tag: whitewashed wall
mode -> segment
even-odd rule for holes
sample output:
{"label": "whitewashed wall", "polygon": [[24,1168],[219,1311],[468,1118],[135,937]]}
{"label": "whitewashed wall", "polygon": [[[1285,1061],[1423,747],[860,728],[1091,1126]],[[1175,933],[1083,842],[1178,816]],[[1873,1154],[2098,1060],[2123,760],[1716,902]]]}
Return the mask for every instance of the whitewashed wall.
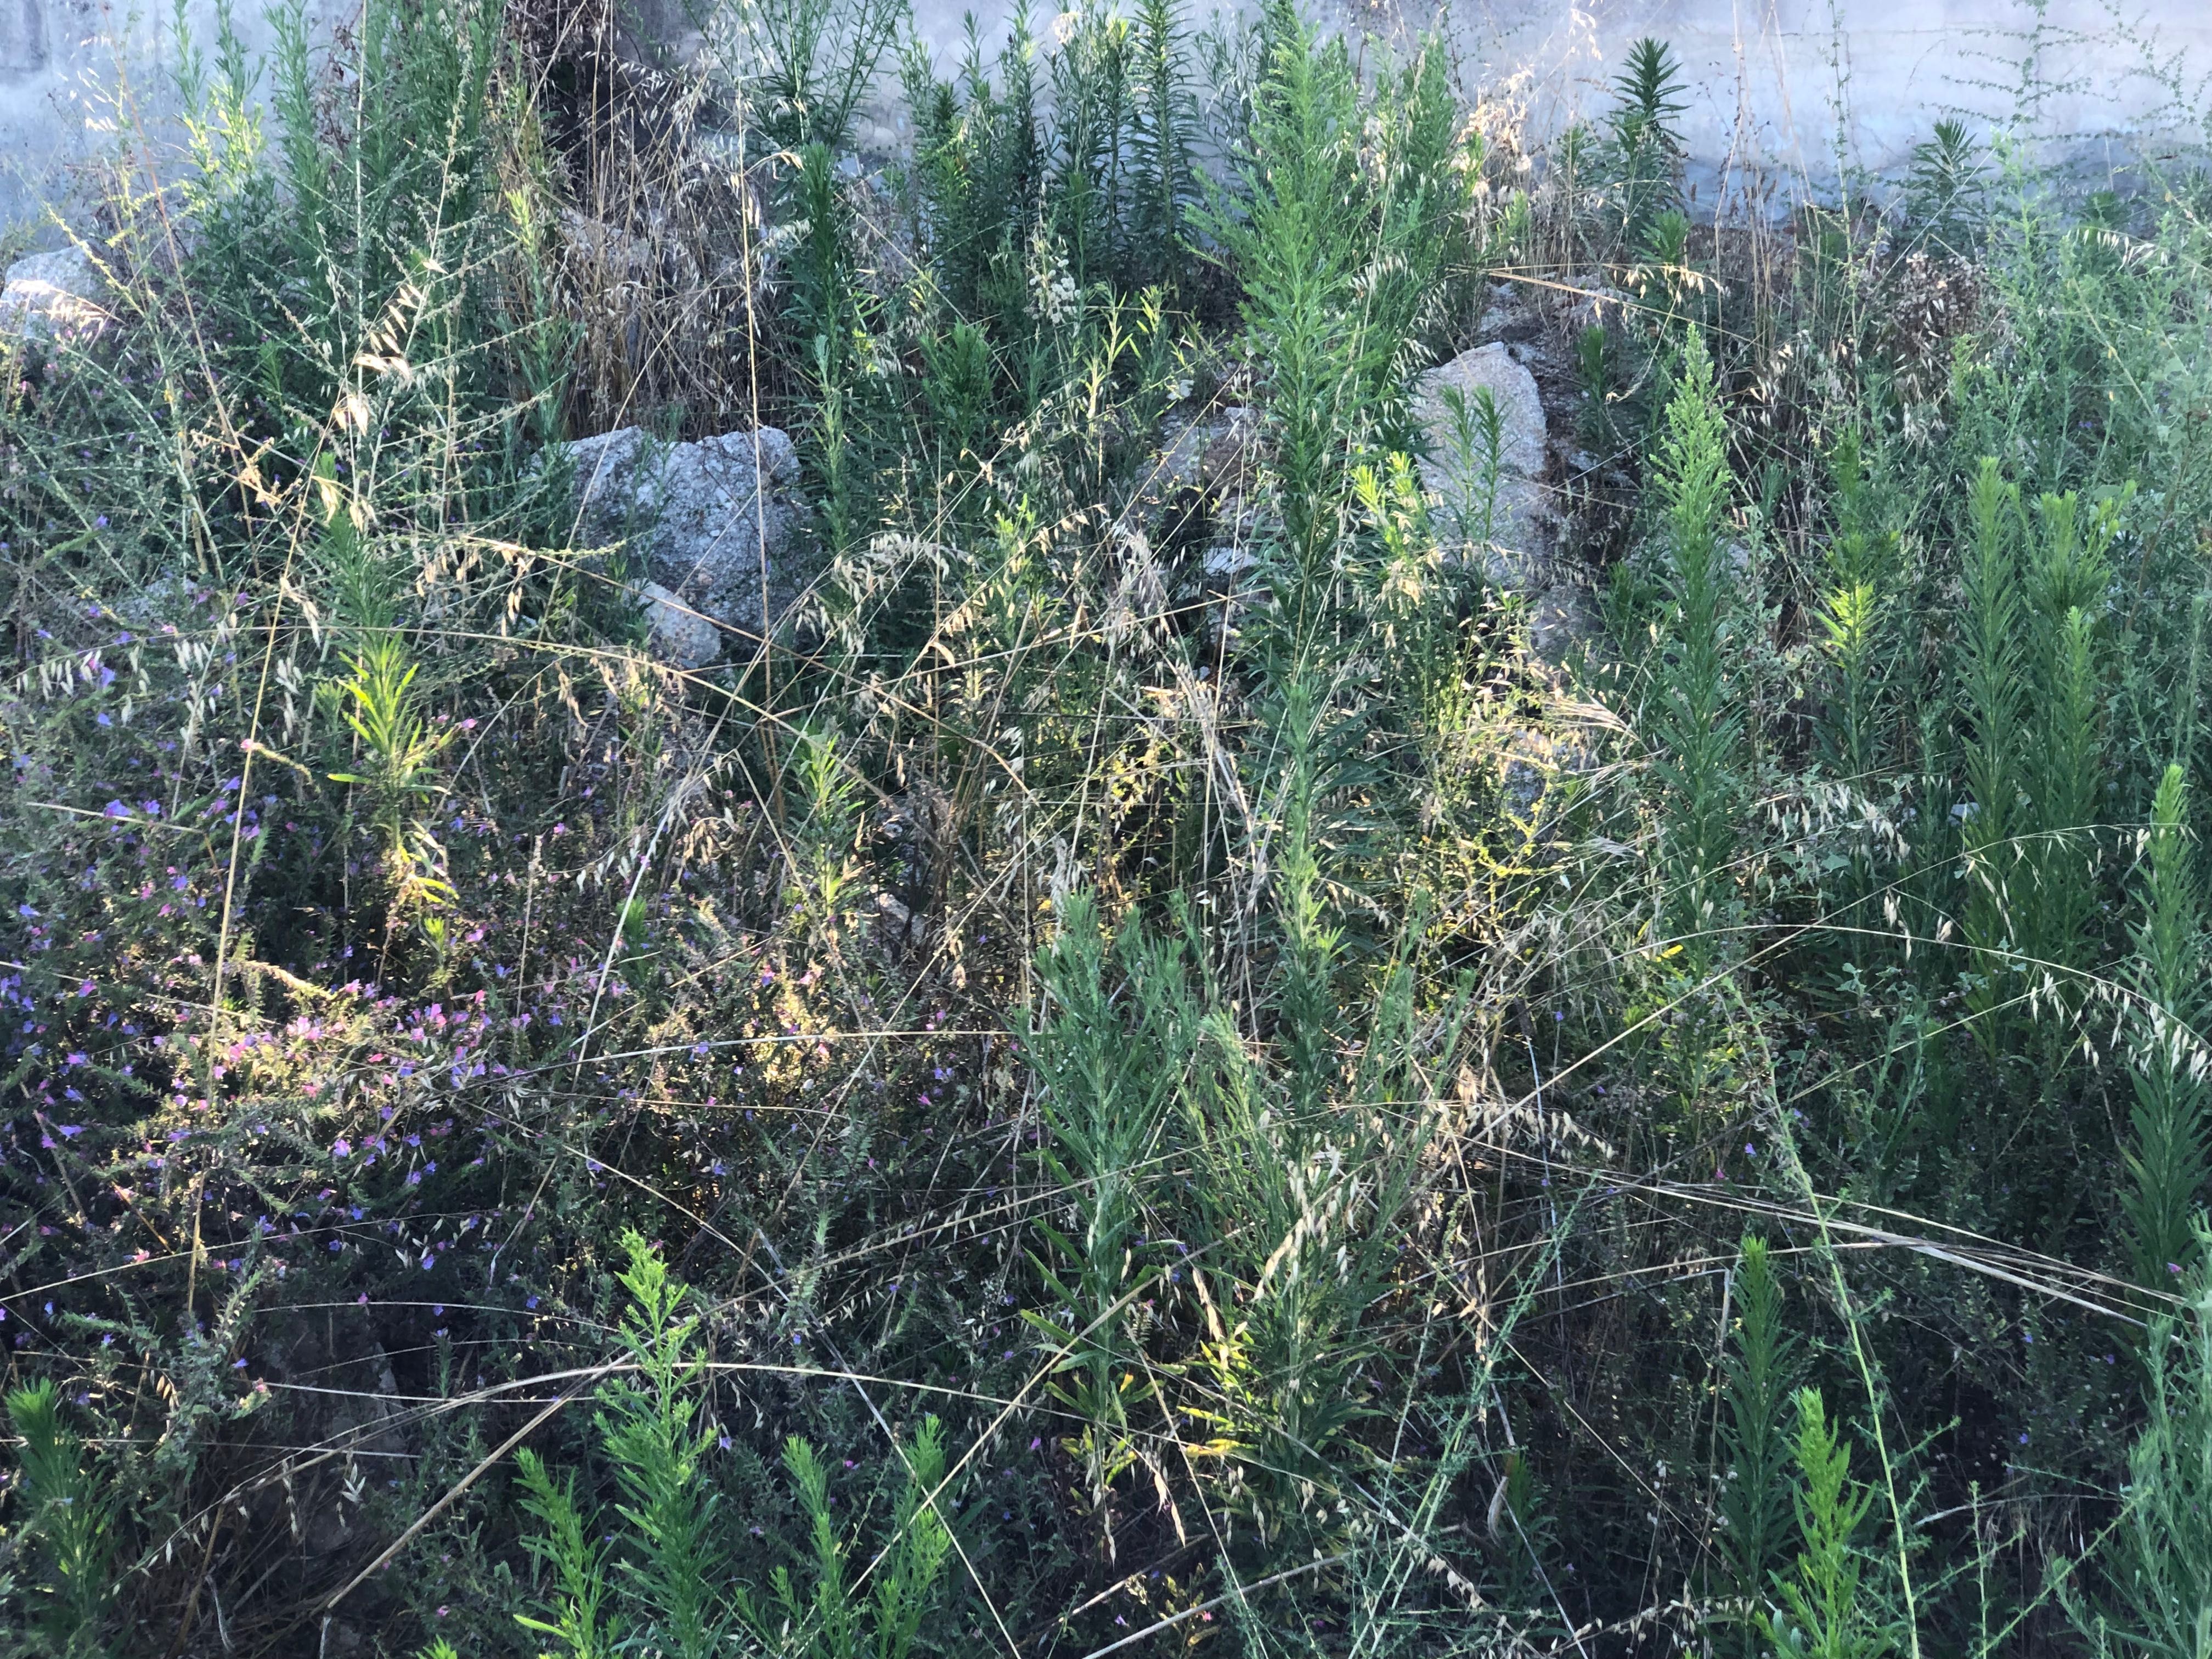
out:
{"label": "whitewashed wall", "polygon": [[[2212,54],[2212,0],[1444,0],[1439,12],[1411,0],[1318,0],[1328,21],[1352,32],[1402,40],[1440,21],[1463,60],[1470,88],[1512,88],[1540,129],[1605,105],[1605,84],[1636,35],[1655,33],[1674,44],[1692,86],[1686,126],[1705,184],[1742,166],[1815,179],[1832,176],[1838,155],[1877,172],[1899,168],[1939,113],[1966,113],[1983,125],[2015,113],[2022,85],[2035,84],[2034,125],[2044,136],[2066,138],[2092,159],[2108,141],[2116,158],[2148,130],[2172,125],[2177,97],[2202,107]],[[141,0],[137,13],[112,0],[0,0],[0,227],[25,224],[64,191],[68,164],[110,138],[118,86],[131,90],[122,112],[143,121],[167,110],[167,0]],[[957,52],[963,0],[916,0],[916,25],[947,58]],[[975,0],[988,35],[1000,33],[1009,8],[1003,0]],[[237,0],[249,45],[267,40],[252,0]],[[212,34],[213,0],[186,0],[196,31]]]}
{"label": "whitewashed wall", "polygon": [[2151,131],[2167,131],[2212,98],[2212,0],[1601,0],[1548,5],[1525,0],[1450,0],[1446,23],[1479,80],[1496,85],[1526,72],[1539,126],[1604,106],[1608,82],[1635,37],[1652,33],[1669,41],[1684,64],[1691,89],[1684,120],[1693,158],[1716,170],[1742,162],[1816,179],[1833,177],[1838,161],[1887,174],[1902,168],[1939,116],[1961,115],[1979,129],[2012,121],[2086,155],[2109,147],[2117,161]]}
{"label": "whitewashed wall", "polygon": [[[169,135],[167,120],[174,112],[174,0],[0,0],[0,231],[52,245],[61,234],[48,221],[54,208],[81,220],[80,163],[114,148],[119,131]],[[237,33],[252,53],[265,52],[272,42],[264,0],[233,0]],[[204,57],[215,52],[216,9],[212,0],[186,0],[187,21]],[[343,15],[349,0],[316,0],[318,15]]]}

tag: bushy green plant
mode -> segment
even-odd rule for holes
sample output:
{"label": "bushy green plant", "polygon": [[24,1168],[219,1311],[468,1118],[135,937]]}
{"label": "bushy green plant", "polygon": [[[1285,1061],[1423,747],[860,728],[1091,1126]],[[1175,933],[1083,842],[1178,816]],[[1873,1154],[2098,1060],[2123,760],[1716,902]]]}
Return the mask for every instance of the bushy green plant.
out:
{"label": "bushy green plant", "polygon": [[388,630],[372,637],[349,665],[351,672],[334,688],[343,702],[342,720],[356,743],[363,770],[331,773],[331,781],[361,788],[368,797],[365,817],[379,842],[395,915],[435,906],[452,895],[444,874],[445,856],[424,815],[439,792],[432,764],[453,734],[428,726],[416,685],[418,665],[408,662],[404,642]]}
{"label": "bushy green plant", "polygon": [[1702,336],[1687,336],[1680,383],[1668,408],[1657,457],[1668,610],[1656,665],[1651,727],[1661,744],[1662,831],[1668,889],[1662,917],[1669,948],[1680,946],[1693,978],[1737,946],[1731,934],[1737,921],[1743,732],[1734,687],[1732,601],[1736,587],[1724,517],[1734,486],[1725,452],[1725,423]]}
{"label": "bushy green plant", "polygon": [[1026,316],[1024,265],[1047,162],[1036,111],[1035,43],[1020,17],[998,58],[999,81],[994,86],[978,39],[970,36],[964,61],[953,82],[937,81],[925,47],[910,42],[902,59],[903,94],[916,128],[911,175],[920,244],[930,263],[939,291],[955,317],[1014,332]]}
{"label": "bushy green plant", "polygon": [[[1896,540],[1877,523],[1859,435],[1847,433],[1832,459],[1837,510],[1820,598],[1819,622],[1830,667],[1821,725],[1822,756],[1850,801],[1865,804],[1853,816],[1881,812],[1881,784],[1896,736],[1897,642],[1894,611],[1898,576]],[[1867,905],[1876,895],[1873,854],[1866,836],[1851,848],[1848,877],[1839,876],[1838,915],[1845,929],[1844,952],[1855,963],[1868,956],[1864,938],[1878,918]]]}
{"label": "bushy green plant", "polygon": [[2201,1018],[2201,924],[2187,819],[2186,775],[2179,765],[2167,767],[2154,799],[2142,860],[2132,989],[2140,1001],[2134,1011],[2132,1138],[2126,1161],[2132,1188],[2123,1197],[2137,1283],[2159,1293],[2171,1292],[2190,1265],[2208,1173],[2203,1079],[2197,1057]]}
{"label": "bushy green plant", "polygon": [[1958,810],[1968,891],[1963,927],[1973,976],[1967,999],[1979,1018],[1984,1046],[1994,1048],[2014,981],[2015,884],[2021,878],[2019,802],[2024,791],[2026,661],[2020,635],[2023,623],[2016,551],[2019,535],[2019,490],[2002,478],[1995,458],[1984,458],[1975,477],[1971,501],[1972,534],[1965,570],[1966,605],[1960,674],[1962,699],[1972,732],[1965,769],[1969,797]]}
{"label": "bushy green plant", "polygon": [[1632,42],[1626,64],[1613,81],[1615,103],[1608,117],[1614,221],[1622,246],[1631,250],[1643,248],[1660,217],[1674,210],[1680,198],[1679,171],[1684,146],[1675,119],[1685,107],[1680,64],[1668,43],[1647,35]]}
{"label": "bushy green plant", "polygon": [[[1332,565],[1350,530],[1346,518],[1356,468],[1373,449],[1402,442],[1405,416],[1401,363],[1455,258],[1470,258],[1468,212],[1480,149],[1470,150],[1450,112],[1440,46],[1431,40],[1365,109],[1350,56],[1341,42],[1324,42],[1287,3],[1268,8],[1260,37],[1264,59],[1231,191],[1219,192],[1199,221],[1243,276],[1248,351],[1267,367],[1273,510],[1279,522],[1283,610],[1294,629],[1314,629],[1338,602]],[[1371,171],[1362,151],[1371,134],[1376,154]]]}
{"label": "bushy green plant", "polygon": [[1819,1392],[1807,1388],[1796,1395],[1797,1427],[1794,1455],[1802,1486],[1793,1498],[1801,1545],[1793,1570],[1774,1580],[1781,1607],[1767,1621],[1769,1638],[1781,1653],[1827,1659],[1875,1659],[1896,1645],[1865,1574],[1866,1563],[1853,1539],[1876,1494],[1853,1480],[1850,1473],[1850,1443],[1831,1425]]}
{"label": "bushy green plant", "polygon": [[2075,1582],[2064,1597],[2073,1621],[2099,1650],[2145,1653],[2176,1659],[2203,1654],[2212,1644],[2212,1534],[2206,1530],[2208,1483],[2212,1481],[2205,1449],[2212,1443],[2212,1287],[2206,1273],[2207,1236],[2199,1222],[2178,1312],[2153,1316],[2146,1341],[2146,1419],[2130,1450],[2121,1509],[2098,1564],[2100,1589],[2092,1594]]}
{"label": "bushy green plant", "polygon": [[911,23],[905,0],[799,0],[796,4],[749,7],[743,16],[757,62],[753,88],[763,105],[762,125],[775,146],[795,151],[817,144],[834,150],[848,143],[857,111],[873,89],[884,60]]}
{"label": "bushy green plant", "polygon": [[10,1391],[6,1402],[10,1425],[19,1438],[18,1526],[36,1542],[28,1555],[34,1582],[27,1592],[29,1620],[46,1650],[61,1659],[86,1659],[111,1651],[105,1639],[115,1587],[112,1576],[117,1518],[108,1482],[97,1468],[88,1468],[84,1442],[64,1424],[59,1391],[52,1382],[42,1381]]}
{"label": "bushy green plant", "polygon": [[1756,1652],[1771,1576],[1781,1554],[1790,1516],[1787,1404],[1796,1397],[1797,1343],[1784,1324],[1781,1290],[1766,1241],[1747,1236],[1742,1243],[1732,1289],[1740,1310],[1735,1339],[1724,1360],[1726,1421],[1721,1432],[1725,1462],[1715,1473],[1723,1481],[1717,1500],[1717,1552],[1724,1565],[1726,1587],[1736,1603],[1747,1650]]}
{"label": "bushy green plant", "polygon": [[1948,253],[1968,258],[1973,252],[1988,169],[1979,148],[1963,121],[1948,118],[1936,122],[1929,139],[1915,146],[1905,189],[1905,207],[1908,221],[1929,245]]}
{"label": "bushy green plant", "polygon": [[2035,605],[2033,664],[2038,695],[2030,738],[2035,760],[2029,779],[2036,836],[2029,863],[2038,896],[2025,945],[2057,1010],[2078,1008],[2081,981],[2098,943],[2087,934],[2097,898],[2098,832],[2106,780],[2101,736],[2104,672],[2100,614],[2111,577],[2106,552],[2114,535],[2121,502],[2110,501],[2084,526],[2074,496],[2045,496],[2037,507],[2042,532],[2032,588]]}
{"label": "bushy green plant", "polygon": [[[910,1443],[896,1448],[904,1476],[884,1549],[861,1577],[876,1580],[867,1598],[848,1573],[851,1541],[833,1515],[828,1472],[811,1446],[799,1436],[787,1440],[783,1458],[805,1522],[813,1583],[809,1593],[787,1565],[776,1565],[756,1588],[731,1583],[732,1528],[713,1468],[714,1439],[704,1423],[704,1376],[697,1317],[685,1311],[687,1295],[650,1245],[633,1233],[624,1240],[629,1264],[620,1278],[632,1301],[621,1321],[629,1371],[603,1387],[593,1423],[617,1490],[610,1516],[595,1518],[579,1500],[574,1472],[556,1480],[541,1459],[526,1449],[519,1457],[522,1507],[542,1528],[527,1547],[552,1577],[543,1615],[517,1615],[525,1628],[559,1641],[564,1659],[600,1659],[641,1644],[677,1656],[721,1652],[741,1632],[770,1653],[830,1659],[906,1659],[919,1635],[952,1540],[938,1505],[948,1478],[941,1425],[930,1418]],[[595,1535],[617,1520],[620,1531]]]}
{"label": "bushy green plant", "polygon": [[902,1494],[891,1514],[889,1540],[868,1567],[876,1578],[872,1595],[864,1601],[846,1577],[851,1547],[832,1514],[826,1472],[809,1443],[795,1437],[787,1444],[784,1461],[810,1528],[814,1583],[810,1597],[787,1568],[778,1566],[771,1575],[771,1599],[738,1593],[739,1610],[766,1652],[814,1659],[908,1659],[932,1609],[933,1589],[952,1547],[952,1535],[937,1505],[947,1475],[941,1425],[933,1417],[900,1452],[907,1475]]}
{"label": "bushy green plant", "polygon": [[1091,896],[1074,892],[1060,904],[1060,934],[1039,965],[1047,1006],[1026,1040],[1050,1139],[1040,1148],[1046,1173],[1073,1208],[1073,1225],[1044,1227],[1052,1255],[1041,1262],[1042,1285],[1054,1310],[1025,1316],[1058,1352],[1054,1368],[1072,1379],[1054,1388],[1083,1426],[1079,1442],[1096,1503],[1103,1504],[1113,1483],[1132,1462],[1131,1413],[1157,1393],[1143,1354],[1130,1335],[1140,1323],[1133,1305],[1163,1270],[1139,1254],[1150,1189],[1163,1180],[1179,1147],[1171,1133],[1198,1035],[1198,1014],[1174,936],[1156,944],[1132,921],[1109,955]]}
{"label": "bushy green plant", "polygon": [[1346,931],[1326,904],[1317,796],[1325,777],[1326,735],[1311,696],[1295,684],[1285,702],[1279,888],[1273,903],[1280,951],[1265,995],[1273,1028],[1265,1048],[1249,1043],[1219,1000],[1206,1012],[1205,1072],[1186,1097],[1189,1133],[1205,1173],[1197,1212],[1208,1248],[1193,1282],[1213,1284],[1206,1358],[1221,1403],[1203,1413],[1272,1503],[1256,1512],[1262,1525],[1285,1522],[1285,1497],[1302,1508],[1328,1498],[1332,1463],[1375,1407],[1353,1384],[1373,1349],[1364,1323],[1387,1291],[1395,1254],[1392,1234],[1411,1206],[1425,1146],[1437,1065],[1453,1049],[1464,1009],[1452,1002],[1424,1020],[1416,1011],[1415,934],[1376,969],[1364,998],[1343,999],[1337,989],[1347,969]]}
{"label": "bushy green plant", "polygon": [[1174,0],[1139,0],[1134,46],[1136,91],[1132,118],[1129,226],[1133,256],[1130,276],[1137,282],[1162,284],[1173,290],[1186,285],[1189,276],[1186,225],[1196,188],[1193,148],[1199,125],[1191,92],[1185,26]]}

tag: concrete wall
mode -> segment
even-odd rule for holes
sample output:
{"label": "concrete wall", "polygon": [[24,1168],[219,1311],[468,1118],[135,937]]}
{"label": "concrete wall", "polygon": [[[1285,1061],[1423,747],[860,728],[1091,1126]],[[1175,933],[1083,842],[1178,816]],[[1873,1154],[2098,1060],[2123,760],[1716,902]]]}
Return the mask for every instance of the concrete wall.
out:
{"label": "concrete wall", "polygon": [[61,152],[53,141],[53,125],[65,118],[52,105],[68,81],[75,40],[89,31],[90,21],[77,11],[76,0],[0,0],[0,224],[14,220],[26,210],[24,179],[45,177]]}
{"label": "concrete wall", "polygon": [[[2212,104],[2203,77],[2212,68],[2212,0],[1583,0],[1575,6],[1519,0],[1449,0],[1447,24],[1478,82],[1500,86],[1525,73],[1531,114],[1540,129],[1606,106],[1608,82],[1635,37],[1652,33],[1669,41],[1683,62],[1691,91],[1683,121],[1694,160],[1717,172],[1743,163],[1817,180],[1833,178],[1838,161],[1887,174],[1901,170],[1937,118],[1959,114],[1978,130],[2012,121],[2087,156],[2110,144],[2117,161],[2148,132],[2167,131]],[[1378,0],[1401,28],[1405,0]]]}
{"label": "concrete wall", "polygon": [[[1740,164],[1815,180],[1833,179],[1839,154],[1850,167],[1899,172],[1938,118],[1956,113],[1980,130],[2021,118],[2037,136],[2092,154],[2111,139],[2117,157],[2148,132],[2201,123],[2212,104],[2212,0],[1307,0],[1316,15],[1351,34],[1404,46],[1439,27],[1461,60],[1465,92],[1521,106],[1539,133],[1603,110],[1629,44],[1643,34],[1667,40],[1683,64],[1690,106],[1681,118],[1694,165],[1709,179]],[[992,33],[1002,33],[1009,0],[916,0],[918,26],[945,62],[957,55],[970,5]],[[1200,15],[1212,0],[1188,0],[1187,13]],[[1032,0],[1033,18],[1053,0]]]}
{"label": "concrete wall", "polygon": [[[0,0],[0,230],[12,246],[27,238],[40,246],[55,244],[61,234],[50,223],[50,209],[81,219],[83,204],[82,164],[99,155],[113,153],[120,131],[163,133],[175,109],[173,0]],[[272,40],[262,0],[235,0],[234,13],[240,40],[256,54],[267,51]],[[214,54],[216,11],[212,0],[186,0],[187,21],[203,56]],[[345,4],[345,0],[321,0],[326,10]]]}
{"label": "concrete wall", "polygon": [[[2177,101],[2203,106],[2202,76],[2212,67],[2212,0],[1443,0],[1440,12],[1413,0],[1316,0],[1328,21],[1354,33],[1402,40],[1440,21],[1463,59],[1468,88],[1517,100],[1540,131],[1605,106],[1606,84],[1631,40],[1646,33],[1668,39],[1684,62],[1692,91],[1685,124],[1705,190],[1746,166],[1817,179],[1832,176],[1839,148],[1856,166],[1895,170],[1940,113],[1963,112],[1984,125],[2019,111],[2023,85],[2036,86],[2030,112],[2041,134],[2069,139],[2093,158],[2107,138],[2117,156],[2144,132],[2173,125]],[[118,88],[131,89],[123,111],[142,122],[167,110],[167,0],[151,0],[155,19],[105,0],[0,0],[0,228],[35,220],[42,204],[66,198],[69,164],[112,137]],[[956,52],[969,0],[916,0],[916,25],[948,60]],[[268,40],[255,0],[238,0],[239,22],[251,46]],[[1003,31],[1008,0],[972,0],[988,34]],[[196,32],[212,36],[213,0],[186,0]],[[1042,22],[1052,0],[1040,0],[1032,11]]]}

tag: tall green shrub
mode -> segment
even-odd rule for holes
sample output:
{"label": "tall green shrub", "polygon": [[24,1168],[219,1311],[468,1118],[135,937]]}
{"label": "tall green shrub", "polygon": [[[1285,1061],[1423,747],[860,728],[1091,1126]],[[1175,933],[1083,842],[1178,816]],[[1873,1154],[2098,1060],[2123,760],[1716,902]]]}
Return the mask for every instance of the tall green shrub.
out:
{"label": "tall green shrub", "polygon": [[1730,934],[1741,913],[1736,889],[1743,788],[1743,720],[1734,684],[1735,647],[1732,596],[1738,580],[1723,534],[1732,486],[1726,453],[1726,424],[1703,336],[1693,331],[1686,337],[1678,384],[1667,411],[1656,458],[1668,600],[1648,718],[1659,750],[1656,769],[1662,785],[1660,836],[1665,883],[1664,923],[1695,975],[1735,947]]}
{"label": "tall green shrub", "polygon": [[2022,641],[2023,605],[2018,566],[2019,491],[2002,477],[1995,458],[1982,459],[1970,496],[1972,535],[1966,555],[1959,673],[1961,700],[1970,728],[1965,770],[1970,798],[1957,809],[1967,887],[1963,927],[1971,978],[1966,998],[1984,1046],[1994,1052],[2001,1038],[2002,1014],[2015,976],[2014,888],[2022,871],[2017,842],[2025,787],[2027,665]]}
{"label": "tall green shrub", "polygon": [[10,1424],[19,1437],[18,1522],[33,1543],[26,1554],[35,1578],[29,1594],[32,1624],[44,1650],[58,1659],[94,1659],[108,1652],[103,1627],[117,1586],[112,1573],[117,1516],[109,1483],[98,1469],[88,1467],[85,1443],[63,1421],[59,1389],[45,1380],[12,1390],[5,1401]]}
{"label": "tall green shrub", "polygon": [[1716,1543],[1728,1590],[1736,1604],[1746,1650],[1755,1655],[1771,1572],[1780,1559],[1790,1518],[1789,1406],[1796,1395],[1799,1347],[1784,1318],[1782,1293],[1766,1241],[1748,1235],[1742,1241],[1732,1289],[1740,1311],[1733,1340],[1723,1361],[1723,1398],[1727,1417],[1721,1431],[1724,1462],[1716,1473],[1723,1482],[1716,1506],[1721,1529]]}
{"label": "tall green shrub", "polygon": [[1039,965],[1046,1004],[1027,1038],[1030,1060],[1041,1087],[1040,1106],[1049,1136],[1039,1151],[1045,1170],[1073,1217],[1073,1225],[1042,1227],[1051,1249],[1038,1261],[1050,1311],[1026,1315],[1060,1352],[1054,1392],[1084,1425],[1077,1439],[1097,1504],[1133,1457],[1129,1413],[1154,1392],[1133,1335],[1139,1322],[1132,1305],[1161,1270],[1139,1251],[1149,1188],[1164,1180],[1177,1146],[1171,1136],[1201,1013],[1185,981],[1178,939],[1153,943],[1133,919],[1109,957],[1091,896],[1075,892],[1061,902],[1060,934]]}
{"label": "tall green shrub", "polygon": [[2154,800],[2143,853],[2130,987],[2136,1000],[2133,1012],[2131,1144],[2125,1158],[2130,1185],[2122,1198],[2136,1281],[2158,1292],[2172,1292],[2191,1264],[2196,1221],[2202,1210],[2209,1173],[2204,1084],[2199,1036],[2204,1009],[2199,897],[2188,838],[2186,781],[2182,767],[2166,768]]}
{"label": "tall green shrub", "polygon": [[1819,1391],[1804,1388],[1796,1395],[1797,1429],[1794,1452],[1801,1484],[1793,1501],[1801,1544],[1793,1569],[1773,1581],[1781,1607],[1768,1621],[1768,1635],[1779,1652],[1816,1659],[1875,1659],[1894,1649],[1895,1640],[1866,1576],[1867,1560],[1854,1540],[1875,1497],[1874,1490],[1854,1480],[1850,1473],[1850,1445],[1829,1420]]}

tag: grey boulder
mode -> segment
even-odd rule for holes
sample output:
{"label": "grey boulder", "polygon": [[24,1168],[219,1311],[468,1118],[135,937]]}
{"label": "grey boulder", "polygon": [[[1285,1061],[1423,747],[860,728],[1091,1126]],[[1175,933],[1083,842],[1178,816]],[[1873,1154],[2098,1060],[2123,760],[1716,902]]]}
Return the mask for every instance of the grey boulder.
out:
{"label": "grey boulder", "polygon": [[[1424,428],[1427,452],[1420,464],[1424,486],[1438,503],[1440,529],[1468,562],[1478,565],[1495,585],[1521,592],[1542,586],[1547,580],[1553,517],[1542,480],[1547,467],[1547,431],[1544,406],[1534,377],[1500,342],[1473,349],[1422,376],[1414,386],[1413,411]],[[1492,456],[1479,410],[1485,392],[1498,416],[1497,453]]]}
{"label": "grey boulder", "polygon": [[575,542],[585,546],[626,545],[632,568],[647,580],[642,589],[658,653],[685,667],[699,666],[720,653],[704,643],[719,628],[758,641],[796,596],[801,586],[796,568],[806,509],[799,492],[799,463],[789,436],[774,427],[729,433],[692,442],[661,444],[635,426],[567,445],[579,501]]}

